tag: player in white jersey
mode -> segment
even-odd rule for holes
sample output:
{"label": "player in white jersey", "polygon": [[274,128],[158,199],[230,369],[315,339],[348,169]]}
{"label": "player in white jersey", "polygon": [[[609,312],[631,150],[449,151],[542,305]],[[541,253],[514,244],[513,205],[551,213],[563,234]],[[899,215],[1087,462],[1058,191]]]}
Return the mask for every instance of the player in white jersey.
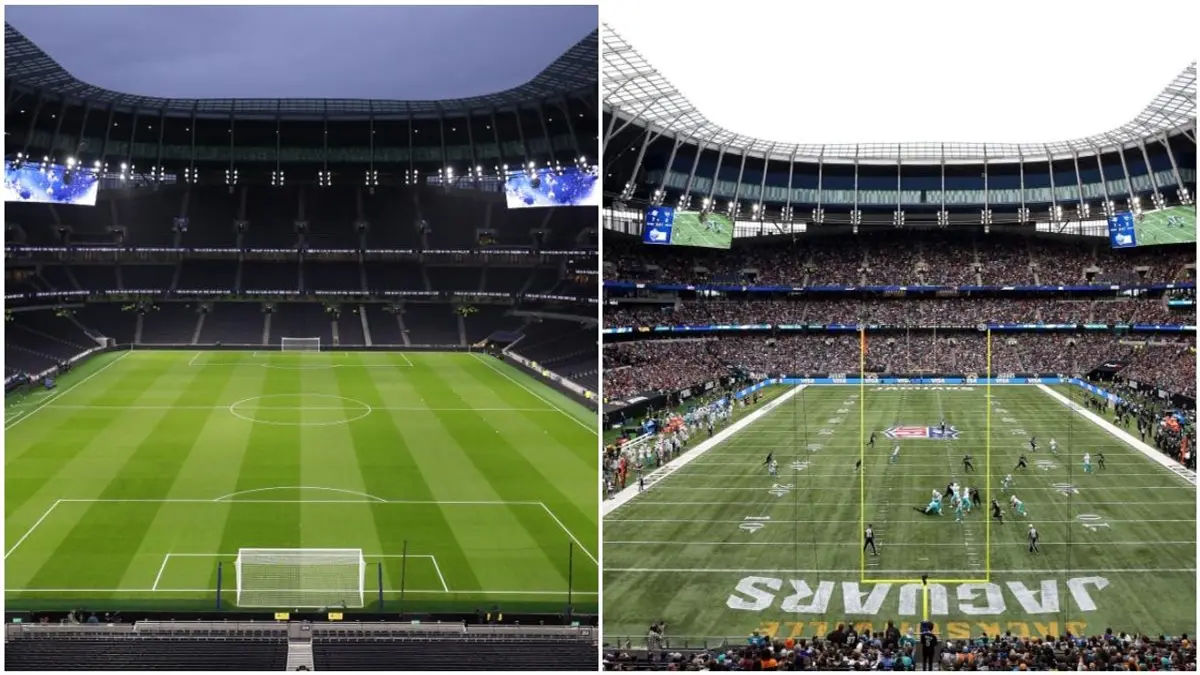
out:
{"label": "player in white jersey", "polygon": [[778,463],[776,460],[772,459],[769,465],[769,476],[777,476],[777,471]]}
{"label": "player in white jersey", "polygon": [[1002,492],[1007,492],[1008,488],[1012,487],[1013,479],[1012,474],[1010,473],[1004,477],[1002,484]]}
{"label": "player in white jersey", "polygon": [[1085,473],[1092,473],[1091,458],[1090,453],[1085,453],[1083,459],[1083,465]]}
{"label": "player in white jersey", "polygon": [[1052,438],[1049,443],[1051,452],[1056,455],[1058,454],[1058,445],[1056,439]]}
{"label": "player in white jersey", "polygon": [[894,445],[889,461],[892,464],[897,464],[899,456],[900,450],[900,446],[898,443]]}

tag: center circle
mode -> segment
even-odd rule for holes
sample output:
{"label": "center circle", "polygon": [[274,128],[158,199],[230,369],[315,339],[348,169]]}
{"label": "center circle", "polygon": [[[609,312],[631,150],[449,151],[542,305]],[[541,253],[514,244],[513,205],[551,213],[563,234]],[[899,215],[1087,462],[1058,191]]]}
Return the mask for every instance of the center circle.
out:
{"label": "center circle", "polygon": [[346,424],[363,418],[374,411],[371,406],[359,400],[342,396],[322,394],[269,394],[239,400],[229,405],[228,410],[234,416],[252,423],[282,426],[328,426]]}

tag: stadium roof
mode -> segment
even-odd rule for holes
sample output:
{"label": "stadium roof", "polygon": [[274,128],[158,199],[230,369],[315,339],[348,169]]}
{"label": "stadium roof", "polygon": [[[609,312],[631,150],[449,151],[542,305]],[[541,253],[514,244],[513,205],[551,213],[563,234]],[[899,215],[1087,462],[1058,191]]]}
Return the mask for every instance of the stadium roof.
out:
{"label": "stadium roof", "polygon": [[[921,163],[938,162],[1044,160],[1048,158],[1071,158],[1074,154],[1089,155],[1135,145],[1142,140],[1182,132],[1194,133],[1196,110],[1196,62],[1189,64],[1132,120],[1106,132],[1069,140],[1044,143],[990,143],[952,142],[809,144],[776,141],[740,134],[711,121],[608,24],[603,25],[603,68],[602,97],[605,108],[624,121],[638,123],[675,138],[682,137],[703,148],[718,149],[781,161],[836,161],[891,162],[899,160]],[[746,97],[749,107],[769,102],[769,95]]]}
{"label": "stadium roof", "polygon": [[598,79],[598,33],[593,31],[565,52],[527,83],[503,91],[470,97],[438,100],[392,100],[357,98],[168,98],[121,92],[93,85],[78,79],[13,26],[5,23],[5,74],[7,85],[103,107],[112,106],[121,111],[164,112],[208,117],[236,115],[240,116],[331,117],[436,117],[443,114],[461,114],[469,110],[484,110],[514,107],[548,99],[595,92]]}

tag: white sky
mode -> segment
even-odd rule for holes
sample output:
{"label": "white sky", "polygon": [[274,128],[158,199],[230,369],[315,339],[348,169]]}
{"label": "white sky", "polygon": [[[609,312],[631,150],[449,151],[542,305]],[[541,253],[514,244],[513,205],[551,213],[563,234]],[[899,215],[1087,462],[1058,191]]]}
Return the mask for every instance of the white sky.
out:
{"label": "white sky", "polygon": [[818,143],[903,142],[1048,142],[1072,139],[1107,131],[1132,120],[1200,51],[1197,3],[1168,0],[1125,2],[1062,0],[1017,0],[991,3],[924,0],[835,2],[814,0],[715,2],[711,0],[602,0],[600,20],[613,28],[711,121],[734,132],[777,142]]}

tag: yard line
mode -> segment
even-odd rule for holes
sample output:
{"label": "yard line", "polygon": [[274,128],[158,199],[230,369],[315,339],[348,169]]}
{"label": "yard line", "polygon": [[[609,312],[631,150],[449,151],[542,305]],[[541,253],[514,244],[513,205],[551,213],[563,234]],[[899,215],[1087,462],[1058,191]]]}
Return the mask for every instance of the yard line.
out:
{"label": "yard line", "polygon": [[17,549],[50,514],[63,500],[56,500],[28,530],[6,553],[4,557],[6,559]]}
{"label": "yard line", "polygon": [[[603,545],[663,545],[686,546],[694,545],[715,546],[784,546],[797,542],[785,541],[695,541],[684,540],[680,541],[662,540],[605,540]],[[1174,541],[1106,541],[1084,542],[1076,540],[1075,545],[1095,544],[1100,545],[1130,545],[1145,546],[1149,543],[1156,545],[1184,545],[1195,546],[1196,540]],[[940,549],[958,545],[944,542],[940,544],[918,543],[881,543],[879,548],[907,547],[932,548]],[[858,541],[845,540],[841,541],[812,542],[808,541],[799,542],[805,545],[822,546],[860,546]],[[1025,541],[993,541],[991,545],[1028,546]],[[1062,544],[1071,542],[1046,540],[1045,544]]]}
{"label": "yard line", "polygon": [[[670,519],[621,519],[605,518],[605,524],[629,522],[627,523],[721,523],[740,524],[744,520]],[[804,524],[825,524],[860,523],[859,519],[781,520],[772,519],[771,523]],[[1104,518],[1105,522],[1114,523],[1196,523],[1195,518],[1175,519],[1139,519],[1125,520]],[[1039,520],[1035,521],[1040,524],[1058,524],[1077,523],[1082,522],[1077,520]],[[919,518],[909,522],[927,522],[925,518]],[[711,505],[726,505],[726,503],[707,503]],[[676,502],[673,504],[692,504],[685,502]],[[1154,542],[1143,542],[1149,544]]]}
{"label": "yard line", "polygon": [[[862,571],[857,569],[826,569],[804,568],[799,569],[773,568],[656,568],[645,567],[625,568],[615,568],[605,567],[604,573],[673,573],[696,574],[815,574],[859,576]],[[1139,574],[1156,573],[1196,573],[1196,567],[1190,568],[1078,568],[1056,569],[1031,568],[1023,569],[992,569],[991,574],[1050,574],[1135,573]],[[922,568],[915,569],[871,570],[875,574],[882,575],[935,573],[939,570]],[[951,569],[947,571],[961,572],[966,570]],[[921,583],[915,579],[912,583]]]}
{"label": "yard line", "polygon": [[598,422],[593,425],[589,425],[583,422],[573,415],[562,409],[504,371],[488,361],[488,357],[481,357],[477,352],[474,356],[490,368],[537,398],[588,431],[589,433],[596,434],[598,427]]}
{"label": "yard line", "polygon": [[14,427],[21,422],[27,419],[53,402],[64,396],[125,358],[133,351],[127,351],[110,362],[76,383],[54,396],[47,398],[45,402],[36,407],[27,414],[5,425],[6,431]]}
{"label": "yard line", "polygon": [[164,557],[162,564],[154,581],[153,585],[151,589],[152,591],[156,590],[170,558],[172,554],[168,553]]}
{"label": "yard line", "polygon": [[201,355],[201,351],[197,351],[192,357],[189,361],[188,364],[189,366],[193,366],[196,359]]}
{"label": "yard line", "polygon": [[430,555],[429,558],[431,558],[436,572],[443,586],[444,592],[449,592],[449,589],[435,556]]}
{"label": "yard line", "polygon": [[596,557],[590,553],[590,552],[561,521],[543,502],[537,502],[546,512],[580,548],[598,567],[600,564]]}
{"label": "yard line", "polygon": [[[655,489],[662,490],[707,491],[767,491],[770,486],[752,486],[730,487],[726,486],[662,485],[656,485]],[[1126,486],[1130,487],[1139,487],[1152,488],[1156,490],[1187,490],[1195,493],[1196,488],[1192,486],[1162,486],[1148,485],[1146,486]],[[850,488],[841,486],[839,487],[804,487],[803,491],[846,491]],[[1062,488],[1050,487],[1021,487],[1020,492],[1035,491],[1060,491]],[[1079,484],[1074,487],[1084,487]]]}

